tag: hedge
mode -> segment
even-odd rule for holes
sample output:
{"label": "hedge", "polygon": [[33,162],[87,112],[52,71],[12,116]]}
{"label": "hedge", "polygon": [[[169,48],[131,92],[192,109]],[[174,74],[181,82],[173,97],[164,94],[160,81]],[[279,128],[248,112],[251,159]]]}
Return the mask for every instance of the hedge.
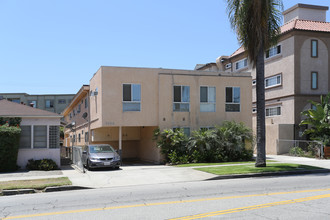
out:
{"label": "hedge", "polygon": [[15,126],[10,126],[7,123],[3,125],[0,125],[0,172],[13,171],[18,169],[17,165],[16,165],[18,153],[21,129],[19,128],[18,124]]}
{"label": "hedge", "polygon": [[20,117],[15,117],[11,118],[5,117],[0,117],[0,125],[3,125],[8,124],[10,126],[19,126],[22,120]]}

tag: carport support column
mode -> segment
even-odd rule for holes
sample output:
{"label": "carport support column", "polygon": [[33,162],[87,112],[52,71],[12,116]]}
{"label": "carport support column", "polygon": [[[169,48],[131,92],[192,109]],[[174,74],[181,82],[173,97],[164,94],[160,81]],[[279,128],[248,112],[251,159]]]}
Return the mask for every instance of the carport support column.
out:
{"label": "carport support column", "polygon": [[123,127],[119,126],[119,152],[120,158],[122,161],[122,128]]}

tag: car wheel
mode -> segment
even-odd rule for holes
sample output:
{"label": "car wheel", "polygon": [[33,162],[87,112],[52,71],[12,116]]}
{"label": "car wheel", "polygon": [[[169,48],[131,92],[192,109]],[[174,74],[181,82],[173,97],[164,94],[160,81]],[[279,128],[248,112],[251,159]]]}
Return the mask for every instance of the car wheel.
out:
{"label": "car wheel", "polygon": [[88,160],[87,159],[86,166],[87,170],[91,170],[91,168],[90,168]]}
{"label": "car wheel", "polygon": [[119,170],[119,168],[121,167],[117,166],[113,169],[118,170]]}

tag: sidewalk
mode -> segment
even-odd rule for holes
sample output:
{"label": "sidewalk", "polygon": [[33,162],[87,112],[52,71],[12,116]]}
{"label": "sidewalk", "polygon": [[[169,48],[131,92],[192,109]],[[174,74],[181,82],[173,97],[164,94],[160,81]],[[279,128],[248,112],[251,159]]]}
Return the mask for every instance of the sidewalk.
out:
{"label": "sidewalk", "polygon": [[[0,181],[20,180],[48,178],[67,177],[71,180],[73,186],[88,187],[94,188],[113,187],[123,186],[142,185],[152,184],[171,183],[193,181],[200,181],[205,180],[218,179],[219,176],[199,171],[192,169],[195,167],[178,167],[159,165],[136,165],[132,166],[123,166],[118,170],[103,170],[87,171],[83,173],[78,170],[76,170],[70,166],[61,167],[63,170],[53,171],[22,171],[11,173],[0,173]],[[321,160],[309,158],[294,157],[279,155],[268,155],[266,159],[275,160],[281,163],[294,163],[315,166],[323,168],[330,169],[330,160]],[[241,176],[236,175],[231,178],[237,178]],[[221,167],[226,165],[217,165]],[[230,178],[228,175],[227,179]]]}

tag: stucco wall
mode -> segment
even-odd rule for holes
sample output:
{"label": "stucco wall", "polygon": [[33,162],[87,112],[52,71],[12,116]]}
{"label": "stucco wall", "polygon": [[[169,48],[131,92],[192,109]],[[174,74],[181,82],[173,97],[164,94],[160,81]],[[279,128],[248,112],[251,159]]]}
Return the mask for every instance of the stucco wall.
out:
{"label": "stucco wall", "polygon": [[36,160],[45,159],[51,159],[56,162],[56,163],[60,168],[60,148],[56,148],[58,149],[19,149],[17,163],[17,165],[21,167],[19,168],[25,169],[26,166],[28,162],[28,160],[32,159]]}
{"label": "stucco wall", "polygon": [[[221,124],[225,120],[229,121],[244,122],[248,127],[252,127],[251,114],[252,116],[251,109],[251,78],[247,77],[213,76],[176,75],[160,74],[159,77],[159,101],[159,125],[161,129],[177,127],[190,127],[191,130],[198,129],[201,127],[212,126]],[[174,85],[190,86],[190,112],[173,112],[173,96],[172,91]],[[216,112],[200,112],[200,86],[209,86],[216,87]],[[241,103],[241,108],[240,112],[225,112],[225,87],[240,87]]]}
{"label": "stucco wall", "polygon": [[[43,148],[41,149],[19,149],[17,163],[21,168],[25,168],[26,165],[29,159],[45,159],[43,158],[55,160],[54,161],[58,164],[56,165],[60,166],[60,148],[52,149]],[[26,118],[22,118],[21,126],[28,125],[40,125],[55,126],[59,126],[60,124],[60,118]],[[47,131],[47,133],[47,144],[49,140],[48,133]]]}
{"label": "stucco wall", "polygon": [[[324,94],[328,93],[329,87],[328,83],[329,79],[329,72],[328,68],[329,58],[328,56],[329,52],[325,43],[321,40],[317,38],[307,38],[305,37],[304,41],[301,46],[300,51],[300,94]],[[311,40],[318,40],[318,57],[315,58],[311,57]],[[314,90],[311,87],[311,72],[318,72],[318,88]]]}
{"label": "stucco wall", "polygon": [[161,160],[160,149],[156,147],[156,141],[153,140],[153,134],[154,130],[158,127],[142,127],[141,130],[141,139],[139,143],[139,147],[138,150],[139,154],[138,155],[141,160],[154,162],[158,163],[162,161]]}

